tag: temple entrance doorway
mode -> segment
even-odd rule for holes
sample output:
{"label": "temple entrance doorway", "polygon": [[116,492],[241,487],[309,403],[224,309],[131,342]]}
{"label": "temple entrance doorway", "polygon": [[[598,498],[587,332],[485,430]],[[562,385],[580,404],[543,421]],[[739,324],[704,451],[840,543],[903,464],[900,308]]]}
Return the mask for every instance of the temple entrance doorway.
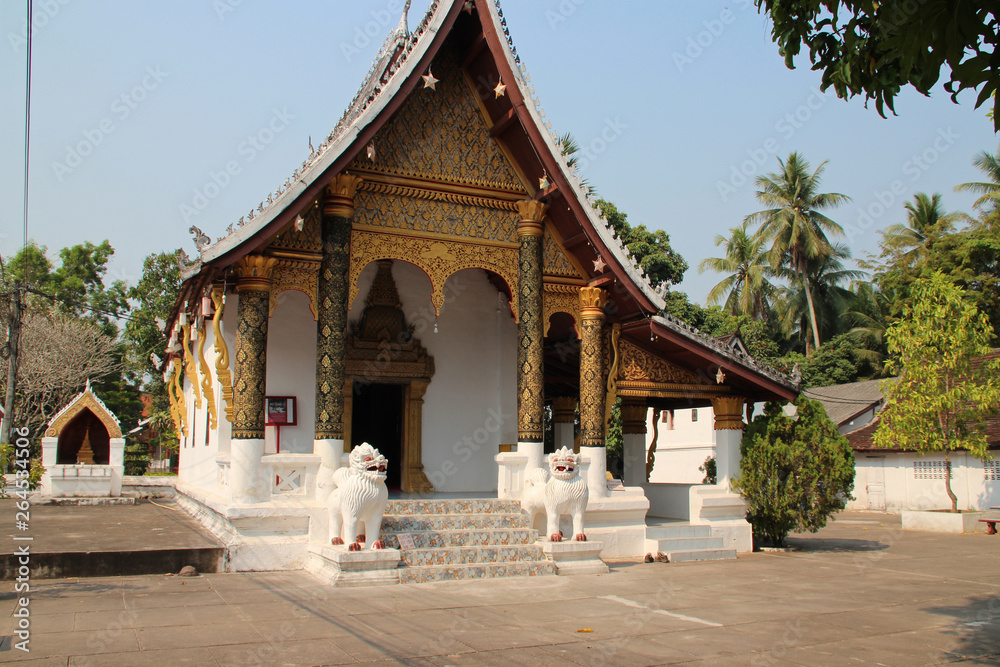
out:
{"label": "temple entrance doorway", "polygon": [[378,449],[389,461],[386,484],[390,490],[398,491],[402,488],[403,450],[403,413],[404,385],[385,383],[360,383],[354,386],[355,392],[352,409],[351,447],[354,447],[366,442]]}

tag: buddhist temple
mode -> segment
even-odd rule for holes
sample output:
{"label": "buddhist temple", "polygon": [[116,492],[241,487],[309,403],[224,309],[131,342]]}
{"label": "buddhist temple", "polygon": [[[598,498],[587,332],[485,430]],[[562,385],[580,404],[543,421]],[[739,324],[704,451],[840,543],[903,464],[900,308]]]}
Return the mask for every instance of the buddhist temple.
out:
{"label": "buddhist temple", "polygon": [[[178,489],[184,506],[231,545],[233,569],[302,568],[313,544],[327,543],[322,488],[354,445],[370,442],[389,460],[388,487],[399,498],[486,498],[517,502],[526,474],[543,464],[546,422],[553,430],[551,447],[575,447],[583,456],[590,493],[587,524],[609,558],[640,558],[648,550],[647,515],[703,524],[735,552],[750,547],[744,504],[728,485],[739,465],[739,443],[746,403],[795,397],[797,388],[789,379],[756,363],[746,352],[711,338],[662,312],[665,286],[652,285],[601,216],[587,187],[569,164],[515,49],[500,6],[492,0],[442,0],[433,2],[411,31],[405,15],[387,39],[349,108],[294,172],[215,241],[199,234],[199,253],[184,263],[182,291],[166,329],[171,343],[163,367],[181,447]],[[707,486],[647,484],[646,427],[650,410],[714,408],[719,482]],[[625,436],[625,486],[607,483],[605,439],[611,404],[620,396]]]}

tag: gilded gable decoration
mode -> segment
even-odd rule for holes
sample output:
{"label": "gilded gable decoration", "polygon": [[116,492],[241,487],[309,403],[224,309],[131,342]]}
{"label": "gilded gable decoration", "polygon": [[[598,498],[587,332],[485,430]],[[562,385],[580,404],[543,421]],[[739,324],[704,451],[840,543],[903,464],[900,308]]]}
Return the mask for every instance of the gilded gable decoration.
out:
{"label": "gilded gable decoration", "polygon": [[94,394],[88,380],[85,389],[56,415],[49,423],[45,433],[45,437],[58,437],[67,424],[84,410],[88,410],[96,416],[107,430],[110,438],[122,438],[120,425],[117,419],[98,397]]}
{"label": "gilded gable decoration", "polygon": [[580,325],[580,305],[579,288],[573,285],[555,284],[545,283],[543,287],[543,325],[544,335],[548,336],[551,325],[551,316],[556,313],[563,312],[573,317],[578,336],[581,330]]}
{"label": "gilded gable decoration", "polygon": [[279,301],[279,295],[286,290],[297,290],[307,295],[309,299],[309,306],[313,319],[317,321],[316,297],[317,299],[319,263],[305,260],[279,259],[274,269],[269,300],[269,317],[273,315]]}
{"label": "gilded gable decoration", "polygon": [[586,278],[571,262],[565,252],[553,236],[550,230],[546,227],[543,238],[543,275],[577,278]]}
{"label": "gilded gable decoration", "polygon": [[671,384],[704,384],[705,382],[695,374],[680,368],[655,355],[644,350],[626,341],[621,341],[621,362],[619,368],[619,381]]}
{"label": "gilded gable decoration", "polygon": [[444,287],[448,277],[461,270],[472,268],[482,269],[498,275],[506,282],[512,293],[512,312],[517,313],[518,248],[499,245],[486,245],[454,239],[425,238],[354,228],[352,232],[349,277],[350,292],[348,304],[353,303],[358,294],[357,282],[361,272],[372,261],[387,259],[405,261],[418,267],[430,278],[432,291],[431,299],[436,315],[445,304]]}

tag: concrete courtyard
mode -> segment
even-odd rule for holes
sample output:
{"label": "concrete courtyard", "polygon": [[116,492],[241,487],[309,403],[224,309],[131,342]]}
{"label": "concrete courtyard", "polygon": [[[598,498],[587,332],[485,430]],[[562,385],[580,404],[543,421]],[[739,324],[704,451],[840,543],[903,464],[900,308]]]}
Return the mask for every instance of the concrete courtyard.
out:
{"label": "concrete courtyard", "polygon": [[821,532],[789,539],[799,552],[746,554],[735,561],[653,564],[616,563],[608,575],[449,582],[361,589],[337,589],[321,585],[304,573],[209,574],[194,578],[149,576],[31,581],[30,654],[16,649],[13,582],[4,582],[0,599],[0,661],[29,665],[509,665],[645,665],[668,664],[754,665],[849,665],[1000,664],[1000,535],[943,535],[900,531],[898,516],[846,512]]}

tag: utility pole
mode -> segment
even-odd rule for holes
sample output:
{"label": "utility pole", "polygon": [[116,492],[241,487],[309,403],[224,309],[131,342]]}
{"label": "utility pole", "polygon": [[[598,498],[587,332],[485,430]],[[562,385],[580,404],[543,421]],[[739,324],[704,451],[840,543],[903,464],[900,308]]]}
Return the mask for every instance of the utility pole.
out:
{"label": "utility pole", "polygon": [[4,406],[4,415],[0,429],[0,443],[11,444],[11,421],[13,416],[16,387],[17,371],[19,356],[19,341],[21,325],[21,286],[15,282],[12,299],[11,317],[9,323],[8,347],[9,351],[8,360],[8,369],[6,391]]}

